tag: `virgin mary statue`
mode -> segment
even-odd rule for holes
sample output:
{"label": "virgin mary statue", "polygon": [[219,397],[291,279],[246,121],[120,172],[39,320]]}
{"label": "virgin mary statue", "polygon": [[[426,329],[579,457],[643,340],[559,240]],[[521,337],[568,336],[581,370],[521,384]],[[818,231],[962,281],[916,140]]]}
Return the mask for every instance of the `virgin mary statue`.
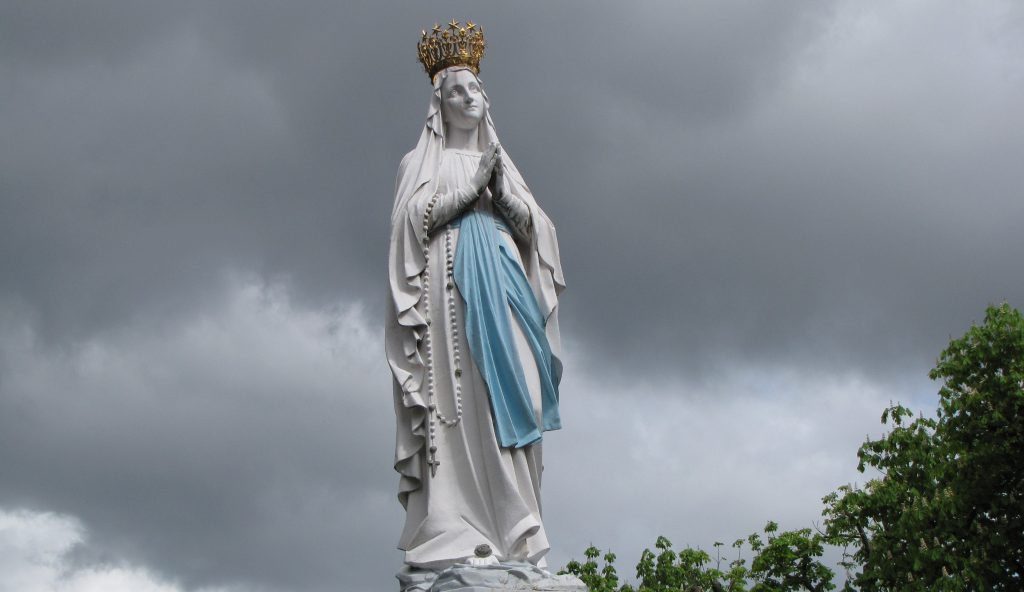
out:
{"label": "virgin mary statue", "polygon": [[405,553],[406,569],[435,571],[479,557],[505,562],[527,562],[541,566],[549,546],[541,516],[542,432],[559,428],[558,390],[561,368],[557,313],[558,295],[564,287],[555,230],[498,140],[478,73],[485,42],[478,25],[453,23],[424,33],[417,49],[433,85],[427,117],[417,146],[403,158],[398,173],[389,244],[389,302],[386,324],[386,352],[392,372],[397,429],[395,467],[400,476],[398,497],[407,514],[399,546]]}

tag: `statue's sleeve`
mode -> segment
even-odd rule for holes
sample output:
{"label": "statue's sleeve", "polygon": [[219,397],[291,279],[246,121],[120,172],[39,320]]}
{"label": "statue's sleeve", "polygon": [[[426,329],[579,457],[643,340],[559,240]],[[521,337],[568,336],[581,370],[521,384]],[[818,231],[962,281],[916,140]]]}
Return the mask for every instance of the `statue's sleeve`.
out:
{"label": "statue's sleeve", "polygon": [[459,215],[476,201],[479,196],[470,186],[467,185],[450,190],[444,190],[439,187],[437,192],[431,196],[426,208],[427,226],[428,230],[431,234]]}
{"label": "statue's sleeve", "polygon": [[505,191],[494,198],[493,202],[501,215],[503,216],[519,239],[528,240],[530,235],[531,223],[531,213],[529,207],[522,199],[507,191]]}

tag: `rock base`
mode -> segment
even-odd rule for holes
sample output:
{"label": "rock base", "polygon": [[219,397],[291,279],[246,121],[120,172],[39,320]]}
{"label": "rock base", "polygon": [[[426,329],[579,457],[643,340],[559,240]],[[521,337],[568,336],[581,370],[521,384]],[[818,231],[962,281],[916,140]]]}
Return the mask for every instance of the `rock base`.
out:
{"label": "rock base", "polygon": [[397,575],[401,585],[401,592],[499,592],[510,591],[533,592],[587,592],[586,585],[573,575],[554,575],[529,563],[508,562],[489,565],[458,564],[439,572],[405,569]]}

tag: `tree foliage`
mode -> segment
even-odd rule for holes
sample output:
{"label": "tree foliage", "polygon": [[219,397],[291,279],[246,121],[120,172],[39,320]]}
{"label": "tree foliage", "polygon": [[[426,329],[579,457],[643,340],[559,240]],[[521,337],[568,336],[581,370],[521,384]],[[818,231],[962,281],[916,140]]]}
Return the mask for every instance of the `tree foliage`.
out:
{"label": "tree foliage", "polygon": [[[824,548],[824,536],[807,529],[778,533],[778,525],[769,521],[764,530],[765,539],[757,532],[732,544],[737,553],[736,558],[724,566],[721,554],[722,543],[714,544],[718,553],[713,566],[711,556],[703,550],[688,547],[676,552],[668,539],[662,536],[657,538],[654,551],[645,548],[636,567],[636,576],[640,587],[634,588],[628,584],[620,584],[614,565],[615,555],[610,552],[604,555],[604,567],[599,567],[596,560],[602,553],[592,545],[585,552],[586,562],[570,561],[561,573],[571,573],[581,578],[591,592],[794,592],[804,590],[816,592],[835,589],[832,583],[833,572],[820,561]],[[745,543],[755,555],[749,566],[741,554]]]}
{"label": "tree foliage", "polygon": [[[699,549],[673,550],[669,539],[658,537],[654,550],[645,549],[635,571],[639,588],[620,583],[611,552],[605,554],[603,567],[596,564],[601,551],[591,545],[583,563],[571,561],[562,572],[578,575],[593,592],[733,591],[742,592],[826,591],[834,589],[832,571],[820,561],[826,543],[842,547],[847,579],[843,590],[906,591],[1024,590],[1024,327],[1024,320],[1020,312],[1005,304],[987,308],[984,322],[948,344],[929,376],[941,382],[938,409],[934,418],[915,414],[901,404],[892,404],[881,413],[889,432],[877,440],[868,439],[858,450],[858,470],[872,475],[863,486],[847,485],[824,497],[825,532],[804,529],[778,533],[778,525],[769,521],[762,535],[756,533],[732,543],[737,557],[723,566],[721,543],[715,543],[716,559]],[[752,555],[749,565],[742,555],[746,545]]]}
{"label": "tree foliage", "polygon": [[1019,312],[1005,304],[987,308],[985,321],[948,345],[929,377],[942,381],[936,418],[916,417],[903,405],[893,404],[882,413],[882,422],[891,426],[891,431],[879,440],[867,440],[858,450],[860,472],[870,468],[880,474],[860,487],[848,485],[825,497],[826,531],[832,541],[846,547],[845,564],[852,573],[847,589],[892,590],[1019,590],[1024,588],[1024,432],[1024,320]]}

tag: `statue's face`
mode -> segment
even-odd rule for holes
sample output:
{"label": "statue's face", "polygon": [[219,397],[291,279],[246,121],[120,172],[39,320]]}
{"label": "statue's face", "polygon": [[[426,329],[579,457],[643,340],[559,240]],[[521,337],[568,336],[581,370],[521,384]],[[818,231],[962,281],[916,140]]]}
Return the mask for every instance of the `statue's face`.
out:
{"label": "statue's face", "polygon": [[483,93],[477,78],[471,71],[463,69],[449,72],[443,82],[440,90],[441,94],[441,111],[445,124],[459,129],[470,130],[476,128],[485,115],[486,109]]}

